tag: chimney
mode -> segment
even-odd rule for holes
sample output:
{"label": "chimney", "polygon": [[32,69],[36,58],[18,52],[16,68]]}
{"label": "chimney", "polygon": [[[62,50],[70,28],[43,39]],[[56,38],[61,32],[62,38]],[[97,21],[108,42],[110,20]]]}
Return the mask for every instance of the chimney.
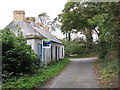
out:
{"label": "chimney", "polygon": [[42,28],[46,31],[49,31],[49,27],[47,26],[46,26]]}
{"label": "chimney", "polygon": [[14,12],[13,10],[14,17],[14,21],[23,21],[25,18],[25,11],[21,10],[15,10]]}
{"label": "chimney", "polygon": [[26,22],[31,23],[35,23],[35,17],[26,17],[25,20]]}
{"label": "chimney", "polygon": [[38,28],[39,26],[42,27],[45,25],[41,22],[39,22],[35,24]]}

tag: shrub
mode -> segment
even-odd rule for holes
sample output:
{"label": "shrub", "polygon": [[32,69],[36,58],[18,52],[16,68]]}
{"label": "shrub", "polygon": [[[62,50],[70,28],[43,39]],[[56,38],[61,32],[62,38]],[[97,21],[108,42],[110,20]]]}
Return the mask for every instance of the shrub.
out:
{"label": "shrub", "polygon": [[75,43],[71,44],[71,53],[74,54],[78,54],[79,55],[85,53],[85,48],[84,44],[80,43],[82,44],[78,44]]}
{"label": "shrub", "polygon": [[12,31],[11,32],[9,28],[7,28],[5,29],[0,31],[1,34],[0,35],[2,35],[2,65],[3,77],[5,80],[10,77],[13,76],[17,76],[29,73],[33,73],[38,67],[40,63],[40,59],[39,56],[37,56],[31,48],[32,47],[26,44],[26,39],[21,36],[16,37]]}
{"label": "shrub", "polygon": [[68,56],[71,54],[76,54],[80,55],[85,53],[86,51],[85,44],[82,43],[78,44],[74,42],[70,41],[72,42],[66,42],[65,45],[65,55]]}

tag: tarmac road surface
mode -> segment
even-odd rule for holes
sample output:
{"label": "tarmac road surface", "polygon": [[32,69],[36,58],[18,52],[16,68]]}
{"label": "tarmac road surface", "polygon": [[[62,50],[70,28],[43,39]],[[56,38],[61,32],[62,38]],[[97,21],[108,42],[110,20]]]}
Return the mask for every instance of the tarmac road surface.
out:
{"label": "tarmac road surface", "polygon": [[74,59],[70,59],[71,61],[69,65],[57,76],[51,80],[48,84],[47,84],[42,88],[100,88],[98,84],[97,77],[96,79],[96,74],[94,73],[93,68],[94,59],[96,59],[96,57],[92,57],[90,58],[84,58]]}

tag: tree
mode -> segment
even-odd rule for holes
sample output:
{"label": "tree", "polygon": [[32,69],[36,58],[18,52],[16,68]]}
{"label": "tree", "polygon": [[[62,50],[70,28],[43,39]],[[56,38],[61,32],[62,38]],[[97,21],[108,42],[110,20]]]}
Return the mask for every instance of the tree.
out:
{"label": "tree", "polygon": [[118,42],[119,26],[119,19],[120,17],[119,12],[120,8],[119,10],[119,4],[120,6],[119,2],[114,3],[110,2],[112,3],[93,3],[93,6],[97,8],[96,9],[97,14],[95,14],[93,18],[89,19],[89,23],[90,21],[91,25],[96,25],[94,26],[98,27],[99,44],[101,54],[100,55],[101,58],[105,58],[108,53],[112,50],[113,51],[117,51],[118,49],[118,44],[119,40]]}
{"label": "tree", "polygon": [[47,26],[48,27],[53,31],[57,30],[55,29],[57,28],[61,27],[60,26],[58,22],[57,23],[58,19],[56,17],[52,22],[50,19],[48,15],[46,15],[48,14],[44,12],[38,15],[38,19],[39,19],[42,24],[43,22],[44,27]]}
{"label": "tree", "polygon": [[61,20],[62,24],[61,28],[64,33],[68,33],[79,32],[83,33],[86,37],[86,42],[87,52],[92,51],[93,45],[92,47],[93,41],[92,33],[94,30],[97,34],[99,38],[100,51],[103,52],[103,56],[105,56],[110,49],[118,50],[117,49],[115,45],[118,45],[118,41],[119,25],[119,20],[120,16],[118,16],[120,11],[119,6],[120,5],[119,2],[114,3],[110,2],[106,3],[85,2],[81,3],[69,2],[65,5],[65,7],[61,16],[62,19]]}
{"label": "tree", "polygon": [[93,13],[89,13],[89,12],[93,12],[94,10],[93,8],[92,11],[90,7],[85,7],[86,4],[82,4],[73,2],[68,2],[65,6],[64,11],[63,9],[63,14],[61,16],[62,19],[61,20],[62,24],[61,28],[64,33],[68,33],[69,37],[69,41],[70,39],[70,33],[82,32],[86,37],[87,49],[88,52],[92,50],[92,42],[93,44],[92,31],[93,27],[90,26],[88,22],[88,19],[92,17]]}
{"label": "tree", "polygon": [[71,34],[72,33],[72,29],[75,29],[73,28],[74,24],[73,22],[74,18],[73,20],[74,15],[73,17],[74,13],[70,10],[73,9],[75,3],[67,2],[69,3],[65,4],[65,7],[62,14],[61,15],[61,20],[60,20],[62,24],[61,27],[62,32],[65,34],[66,34],[66,40],[68,37],[68,41],[72,40],[71,39],[70,33]]}

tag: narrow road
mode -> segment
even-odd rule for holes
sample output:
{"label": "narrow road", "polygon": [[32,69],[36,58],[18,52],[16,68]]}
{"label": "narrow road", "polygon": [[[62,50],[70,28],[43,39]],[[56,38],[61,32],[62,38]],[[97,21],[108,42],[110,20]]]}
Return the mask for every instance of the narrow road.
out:
{"label": "narrow road", "polygon": [[98,82],[96,78],[96,75],[93,70],[93,65],[94,59],[97,59],[94,57],[90,57],[92,58],[86,58],[74,59],[70,59],[71,61],[70,63],[63,72],[61,72],[58,76],[53,79],[47,84],[43,87],[46,88],[99,88]]}

